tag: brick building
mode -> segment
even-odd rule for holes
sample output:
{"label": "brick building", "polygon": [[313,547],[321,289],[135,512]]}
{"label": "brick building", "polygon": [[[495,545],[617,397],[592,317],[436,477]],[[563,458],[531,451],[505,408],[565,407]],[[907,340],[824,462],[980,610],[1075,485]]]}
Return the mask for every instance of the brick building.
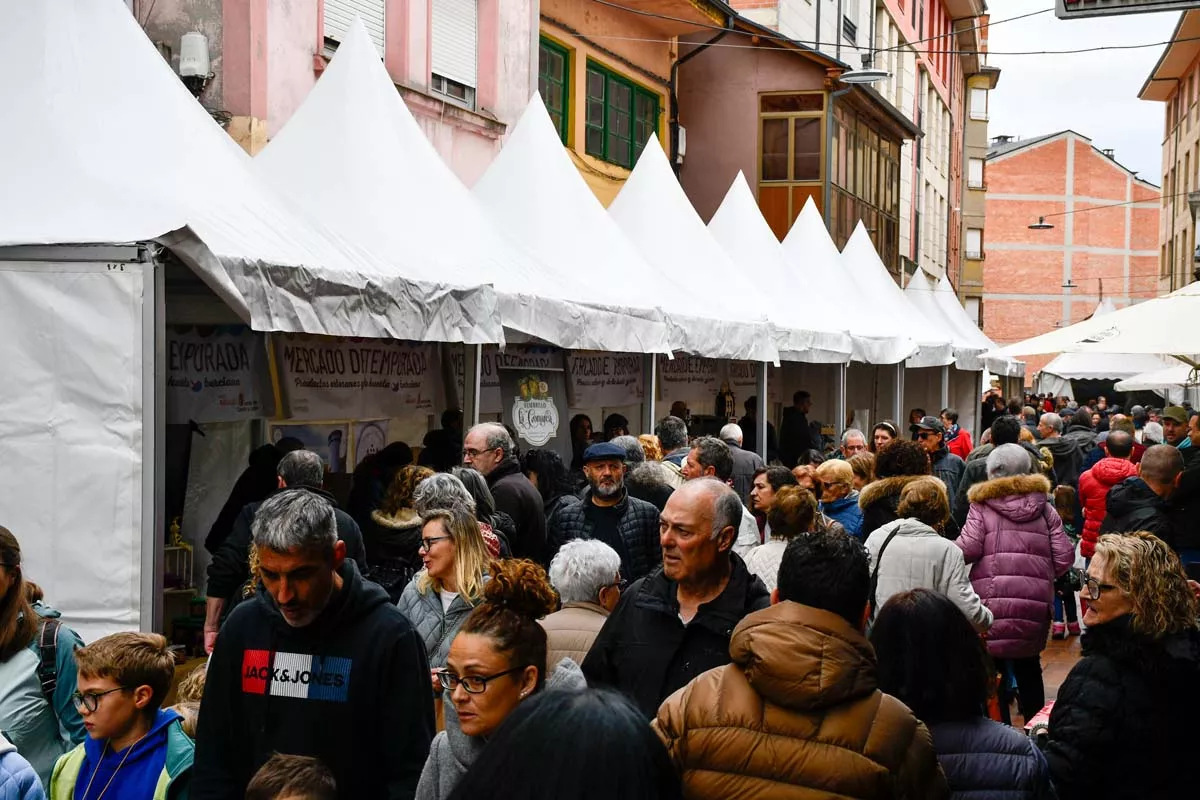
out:
{"label": "brick building", "polygon": [[[986,197],[986,229],[979,233],[983,270],[983,298],[980,312],[985,333],[1000,344],[1018,341],[1088,317],[1103,297],[1109,297],[1118,308],[1158,294],[1160,188],[1139,178],[1115,160],[1111,151],[1099,151],[1087,137],[1068,130],[1026,140],[994,139],[985,163]],[[1029,357],[1027,376],[1031,377],[1053,356]],[[1028,227],[1042,217],[1053,228],[1036,230]]]}

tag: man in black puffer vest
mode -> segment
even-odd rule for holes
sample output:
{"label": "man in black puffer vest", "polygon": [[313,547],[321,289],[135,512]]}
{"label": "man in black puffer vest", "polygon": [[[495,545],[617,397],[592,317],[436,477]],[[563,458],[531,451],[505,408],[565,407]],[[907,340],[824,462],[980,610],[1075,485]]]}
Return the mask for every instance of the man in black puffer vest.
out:
{"label": "man in black puffer vest", "polygon": [[621,576],[628,581],[639,580],[660,564],[661,556],[659,541],[659,512],[654,505],[630,496],[624,486],[625,450],[617,444],[606,442],[589,446],[583,454],[583,468],[589,484],[581,503],[563,507],[554,517],[548,535],[550,559],[566,541],[577,539],[594,539],[602,541],[616,550],[621,560]]}

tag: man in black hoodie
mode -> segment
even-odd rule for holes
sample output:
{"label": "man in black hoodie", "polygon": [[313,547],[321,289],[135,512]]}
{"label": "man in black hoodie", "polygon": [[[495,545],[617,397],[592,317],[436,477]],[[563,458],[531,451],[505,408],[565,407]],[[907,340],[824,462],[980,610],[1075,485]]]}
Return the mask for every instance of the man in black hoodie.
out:
{"label": "man in black hoodie", "polygon": [[1100,534],[1146,531],[1157,536],[1178,552],[1180,544],[1167,501],[1179,483],[1184,466],[1182,453],[1171,445],[1162,444],[1148,448],[1138,466],[1138,476],[1129,478],[1111,488],[1107,496],[1107,512],[1099,531]]}
{"label": "man in black hoodie", "polygon": [[422,640],[380,587],[364,581],[336,535],[333,506],[324,498],[308,490],[285,490],[264,501],[256,516],[253,531],[263,589],[253,601],[241,604],[228,619],[210,661],[197,734],[191,800],[238,800],[255,772],[274,752],[318,757],[336,777],[339,799],[384,798],[395,800],[412,798],[434,735],[434,717],[429,666]]}
{"label": "man in black hoodie", "polygon": [[[252,539],[252,524],[261,503],[256,501],[244,506],[233,525],[232,532],[215,552],[207,570],[207,590],[205,630],[205,649],[211,653],[222,621],[241,600],[243,587],[250,576],[248,561]],[[319,455],[312,451],[301,449],[289,452],[277,462],[277,489],[302,488],[320,495],[333,504],[338,538],[345,543],[347,557],[355,561],[361,574],[365,574],[367,566],[362,535],[358,525],[349,514],[337,508],[333,496],[323,489],[324,465]]]}

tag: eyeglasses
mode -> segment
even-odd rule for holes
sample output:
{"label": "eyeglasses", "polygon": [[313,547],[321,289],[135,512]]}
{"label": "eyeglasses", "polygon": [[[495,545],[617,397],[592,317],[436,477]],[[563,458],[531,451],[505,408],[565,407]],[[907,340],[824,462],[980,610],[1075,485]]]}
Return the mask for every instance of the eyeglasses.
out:
{"label": "eyeglasses", "polygon": [[616,581],[610,583],[603,586],[602,589],[612,588],[616,588],[623,593],[628,588],[630,581],[626,579],[623,579],[618,576]]}
{"label": "eyeglasses", "polygon": [[490,448],[483,450],[479,450],[472,448],[464,448],[462,452],[464,456],[473,459],[483,454],[499,448]]}
{"label": "eyeglasses", "polygon": [[432,545],[437,542],[453,538],[449,536],[442,536],[440,537],[421,538],[421,548],[428,552],[432,549]]}
{"label": "eyeglasses", "polygon": [[91,713],[95,712],[99,705],[100,700],[105,696],[117,692],[126,690],[130,687],[121,686],[101,692],[90,692],[85,694],[78,691],[74,692],[71,697],[73,703],[77,711],[85,710]]}
{"label": "eyeglasses", "polygon": [[1098,600],[1103,592],[1121,588],[1113,585],[1101,583],[1091,576],[1087,576],[1084,583],[1084,589],[1091,600]]}
{"label": "eyeglasses", "polygon": [[498,678],[524,671],[526,667],[520,666],[489,676],[477,676],[473,675],[459,676],[444,670],[437,673],[439,682],[444,690],[452,691],[456,685],[461,685],[468,694],[479,694],[485,691],[488,683]]}

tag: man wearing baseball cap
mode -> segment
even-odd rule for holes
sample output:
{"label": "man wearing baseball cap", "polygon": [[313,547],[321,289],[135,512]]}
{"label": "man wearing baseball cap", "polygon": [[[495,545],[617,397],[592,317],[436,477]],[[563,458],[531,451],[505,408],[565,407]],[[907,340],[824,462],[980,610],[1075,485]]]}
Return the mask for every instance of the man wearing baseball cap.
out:
{"label": "man wearing baseball cap", "polygon": [[1162,411],[1162,420],[1165,442],[1182,450],[1191,447],[1191,442],[1188,434],[1189,422],[1187,410],[1181,406],[1169,406]]}
{"label": "man wearing baseball cap", "polygon": [[929,455],[931,463],[933,475],[941,479],[946,486],[949,497],[955,497],[966,466],[962,458],[950,452],[945,442],[945,426],[939,418],[932,416],[925,416],[910,426],[916,440]]}
{"label": "man wearing baseball cap", "polygon": [[612,547],[621,559],[621,575],[629,581],[638,580],[660,564],[661,558],[658,509],[651,503],[629,496],[624,484],[626,450],[610,441],[589,445],[582,457],[584,474],[589,484],[581,503],[562,507],[551,519],[548,539],[551,558],[563,544],[574,539],[596,539]]}

